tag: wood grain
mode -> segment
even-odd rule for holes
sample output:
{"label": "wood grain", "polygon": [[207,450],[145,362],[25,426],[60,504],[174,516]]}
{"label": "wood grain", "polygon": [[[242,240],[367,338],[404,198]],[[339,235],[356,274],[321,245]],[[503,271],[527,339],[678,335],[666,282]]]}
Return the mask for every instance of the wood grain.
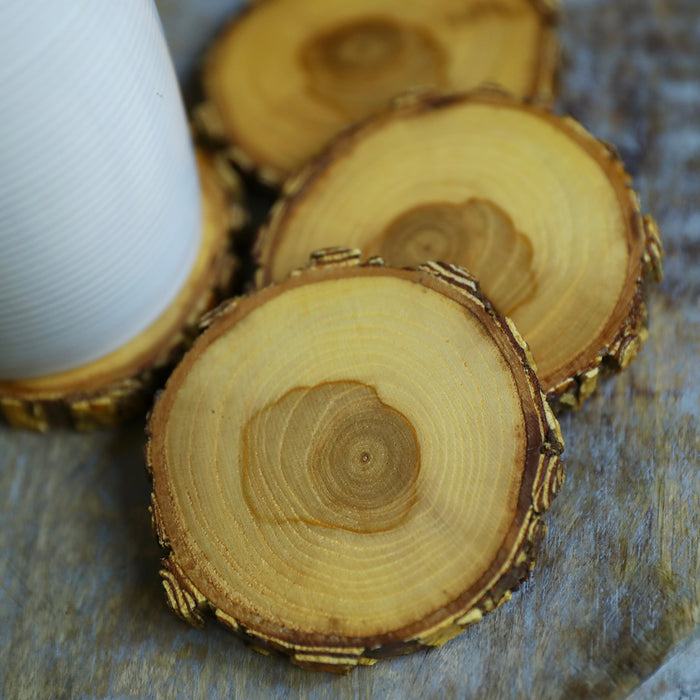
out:
{"label": "wood grain", "polygon": [[[196,111],[196,124],[208,137],[231,143],[230,155],[241,168],[254,174],[263,182],[276,188],[344,127],[381,109],[395,95],[426,86],[447,90],[466,90],[487,82],[498,82],[517,95],[551,103],[558,59],[554,30],[556,2],[536,0],[459,0],[432,0],[431,4],[415,0],[327,0],[322,3],[310,3],[305,0],[268,0],[264,5],[251,3],[222,30],[202,64],[202,84],[205,101]],[[247,66],[256,66],[253,81]]]}
{"label": "wood grain", "polygon": [[[646,337],[645,287],[661,278],[662,247],[653,217],[641,215],[638,197],[614,147],[597,140],[574,118],[563,118],[488,86],[462,95],[414,94],[402,97],[393,107],[349,129],[285,183],[284,193],[255,238],[254,254],[259,265],[255,278],[258,285],[281,280],[314,250],[341,243],[360,249],[365,256],[380,255],[389,265],[412,266],[430,258],[463,265],[477,277],[484,292],[497,310],[508,314],[530,346],[543,389],[555,406],[578,407],[594,390],[603,375],[626,368],[636,356]],[[524,284],[528,298],[515,306],[503,292]],[[478,230],[494,253],[483,255],[474,230]],[[520,255],[511,241],[519,237],[525,248]]]}
{"label": "wood grain", "polygon": [[402,271],[384,266],[379,258],[361,264],[360,251],[336,248],[314,254],[308,266],[281,283],[223,305],[208,317],[208,328],[170,377],[149,418],[146,460],[153,481],[152,510],[154,525],[164,549],[161,575],[173,613],[198,627],[210,613],[255,647],[286,653],[302,668],[344,672],[358,665],[442,645],[508,600],[532,569],[546,522],[542,517],[564,482],[561,433],[530,366],[531,357],[519,334],[485,302],[474,279],[462,268],[437,262]]}
{"label": "wood grain", "polygon": [[[700,7],[695,0],[567,0],[561,37],[567,57],[561,104],[599,136],[617,143],[641,193],[644,207],[657,218],[666,245],[665,280],[652,294],[650,336],[646,347],[626,374],[608,381],[580,412],[563,415],[562,428],[567,444],[567,484],[550,511],[543,555],[523,593],[442,649],[395,660],[339,678],[305,672],[278,658],[260,656],[214,625],[194,631],[169,615],[157,576],[159,550],[151,534],[147,508],[149,487],[143,472],[141,427],[87,435],[60,432],[42,435],[0,430],[0,695],[9,698],[136,697],[183,698],[374,698],[561,698],[619,698],[634,688],[633,699],[696,697],[700,689],[698,626],[700,622],[700,484],[698,419],[700,415],[700,221],[696,205],[700,184],[700,61],[696,50]],[[187,3],[173,0],[161,3],[167,31],[170,13],[185,12]],[[681,656],[663,661],[680,644]]]}

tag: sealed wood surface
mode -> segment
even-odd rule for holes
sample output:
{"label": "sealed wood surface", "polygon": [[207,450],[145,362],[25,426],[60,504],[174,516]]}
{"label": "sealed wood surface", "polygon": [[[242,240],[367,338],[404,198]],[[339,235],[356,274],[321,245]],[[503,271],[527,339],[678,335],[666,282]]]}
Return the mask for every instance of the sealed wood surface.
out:
{"label": "sealed wood surface", "polygon": [[[444,90],[465,90],[486,82],[498,83],[519,95],[551,102],[558,55],[554,31],[556,2],[539,0],[432,0],[428,3],[421,0],[328,0],[318,4],[307,0],[267,0],[236,17],[219,36],[204,62],[202,83],[206,99],[199,124],[213,138],[223,137],[234,145],[231,155],[242,168],[254,172],[263,181],[276,187],[344,127],[383,108],[392,97],[407,90],[430,86]],[[255,67],[252,81],[250,66]]]}
{"label": "sealed wood surface", "polygon": [[172,612],[197,627],[209,612],[255,647],[287,653],[302,668],[339,672],[443,644],[507,601],[531,571],[546,525],[542,518],[564,481],[560,428],[536,380],[524,340],[484,300],[473,277],[459,267],[433,262],[409,271],[385,267],[378,258],[361,264],[361,251],[335,248],[315,254],[308,265],[284,282],[227,303],[208,317],[208,328],[170,378],[149,419],[146,458],[153,481],[152,510],[155,530],[165,551],[161,573]]}
{"label": "sealed wood surface", "polygon": [[[700,8],[695,0],[567,0],[561,34],[566,56],[560,107],[571,112],[598,136],[616,143],[642,197],[643,207],[657,218],[667,251],[664,282],[652,293],[649,343],[627,373],[607,381],[580,411],[562,416],[568,480],[548,515],[549,532],[531,581],[509,603],[442,649],[401,658],[342,677],[304,672],[280,658],[260,656],[214,625],[193,631],[168,612],[157,573],[159,552],[147,513],[149,486],[143,470],[143,427],[84,435],[64,431],[39,435],[2,428],[0,437],[0,695],[7,698],[116,697],[200,698],[257,697],[575,698],[580,697],[686,698],[700,695],[700,482],[698,421],[700,414],[700,216],[697,211],[700,188],[700,57]],[[167,32],[172,34],[191,2],[159,2]],[[219,3],[209,0],[189,28],[212,32]]]}
{"label": "sealed wood surface", "polygon": [[256,283],[282,279],[314,250],[341,243],[360,249],[365,256],[379,255],[389,266],[413,266],[429,259],[462,265],[476,276],[484,293],[499,312],[510,317],[531,348],[544,392],[561,404],[578,407],[595,388],[606,370],[623,369],[635,358],[646,337],[643,286],[661,278],[662,247],[654,220],[640,214],[638,198],[614,148],[597,140],[571,117],[562,118],[489,87],[462,95],[412,95],[402,97],[394,107],[344,133],[285,185],[284,197],[277,202],[255,241]]}

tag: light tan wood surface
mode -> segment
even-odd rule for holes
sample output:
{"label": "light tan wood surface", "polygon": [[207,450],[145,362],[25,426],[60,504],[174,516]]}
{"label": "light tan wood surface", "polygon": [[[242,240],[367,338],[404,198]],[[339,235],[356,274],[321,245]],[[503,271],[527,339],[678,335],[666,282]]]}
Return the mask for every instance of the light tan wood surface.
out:
{"label": "light tan wood surface", "polygon": [[628,367],[646,338],[645,287],[661,278],[662,245],[652,217],[643,217],[631,181],[614,149],[594,138],[575,120],[558,116],[494,89],[482,89],[459,95],[422,94],[400,97],[394,107],[346,131],[284,185],[284,193],[256,238],[257,280],[262,284],[282,279],[314,250],[338,244],[357,247],[367,256],[379,255],[390,265],[417,265],[430,259],[463,265],[478,278],[485,293],[499,311],[511,317],[532,350],[545,393],[559,405],[579,406],[595,388],[602,374]]}
{"label": "light tan wood surface", "polygon": [[211,614],[256,647],[281,651],[304,668],[342,672],[384,658],[442,645],[506,601],[531,570],[546,526],[542,518],[564,481],[560,428],[542,393],[519,334],[485,302],[474,279],[462,269],[432,262],[411,271],[386,267],[376,259],[362,265],[360,251],[335,249],[314,255],[309,265],[281,283],[224,305],[208,319],[208,327],[168,381],[149,418],[147,460],[154,484],[152,507],[155,526],[165,550],[163,577],[172,610],[191,624],[200,625]]}
{"label": "light tan wood surface", "polygon": [[465,90],[486,83],[498,83],[520,96],[551,102],[558,59],[555,31],[557,0],[432,0],[356,0],[350,4],[342,0],[266,0],[250,6],[226,28],[208,53],[203,72],[205,102],[198,111],[199,123],[206,133],[229,140],[232,154],[239,164],[270,184],[278,185],[344,127],[385,107],[391,97],[411,89],[430,87],[447,90]]}

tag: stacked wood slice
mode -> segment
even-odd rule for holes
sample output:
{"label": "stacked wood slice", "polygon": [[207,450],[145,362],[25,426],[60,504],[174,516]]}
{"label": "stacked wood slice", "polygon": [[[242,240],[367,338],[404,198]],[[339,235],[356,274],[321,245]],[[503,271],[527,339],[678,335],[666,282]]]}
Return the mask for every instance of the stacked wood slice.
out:
{"label": "stacked wood slice", "polygon": [[337,250],[315,256],[312,266],[256,294],[224,304],[170,378],[152,413],[147,457],[154,478],[152,508],[158,539],[168,551],[161,574],[172,609],[187,621],[199,625],[208,611],[259,649],[279,649],[303,667],[336,671],[445,642],[506,600],[533,566],[536,546],[545,530],[540,518],[564,479],[559,457],[563,447],[558,425],[539,387],[526,348],[512,324],[496,314],[480,294],[473,278],[460,268],[432,263],[411,271],[388,268],[375,259],[361,266],[359,251]]}
{"label": "stacked wood slice", "polygon": [[460,96],[412,95],[386,112],[351,129],[332,143],[325,152],[286,184],[284,197],[277,205],[256,243],[259,284],[281,280],[315,249],[336,245],[356,246],[367,256],[380,255],[389,265],[412,266],[431,259],[465,265],[479,280],[484,292],[500,312],[511,317],[532,350],[545,393],[560,404],[578,406],[596,386],[601,372],[624,368],[635,357],[646,336],[646,310],[643,293],[644,280],[660,277],[661,247],[657,229],[651,218],[641,216],[638,200],[616,151],[589,135],[580,124],[493,90],[483,90]]}
{"label": "stacked wood slice", "polygon": [[449,91],[470,89],[485,82],[496,83],[518,95],[547,102],[551,101],[558,55],[554,28],[557,1],[553,0],[347,0],[265,0],[251,6],[227,27],[208,56],[202,77],[206,101],[198,111],[199,124],[208,135],[229,141],[234,159],[269,184],[278,185],[344,127],[385,107],[393,96],[410,89],[431,87]]}
{"label": "stacked wood slice", "polygon": [[[552,3],[534,0],[358,0],[265,0],[253,5],[226,29],[208,56],[202,81],[206,100],[196,112],[201,129],[227,147],[227,156],[268,184],[287,183],[256,243],[257,291],[223,305],[205,323],[206,329],[171,377],[150,418],[147,457],[153,480],[152,511],[155,530],[166,553],[161,574],[170,607],[186,621],[200,626],[209,612],[260,651],[280,650],[305,668],[342,671],[382,658],[442,644],[506,600],[531,569],[543,528],[541,518],[563,481],[561,435],[550,406],[580,406],[604,374],[628,366],[646,338],[645,281],[660,278],[662,249],[655,223],[643,215],[617,153],[574,121],[549,112],[555,62]],[[464,91],[486,80],[508,89]]]}
{"label": "stacked wood slice", "polygon": [[12,426],[42,431],[65,426],[86,430],[102,427],[112,427],[127,421],[144,412],[151,403],[154,389],[161,380],[163,372],[172,367],[195,338],[199,321],[204,314],[230,293],[237,262],[231,250],[231,234],[243,224],[245,217],[240,179],[223,159],[199,151],[198,162],[202,192],[203,223],[201,248],[190,276],[173,303],[152,325],[127,344],[106,356],[76,369],[34,379],[0,382],[0,416]]}

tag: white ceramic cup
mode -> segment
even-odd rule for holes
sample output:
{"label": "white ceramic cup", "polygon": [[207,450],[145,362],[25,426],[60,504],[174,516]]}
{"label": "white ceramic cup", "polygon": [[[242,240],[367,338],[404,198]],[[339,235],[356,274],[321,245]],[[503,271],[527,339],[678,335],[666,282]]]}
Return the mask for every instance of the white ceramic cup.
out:
{"label": "white ceramic cup", "polygon": [[26,0],[0,3],[0,287],[0,380],[36,377],[77,367],[119,348],[152,323],[174,299],[192,268],[199,246],[201,221],[199,183],[179,88],[153,0]]}

